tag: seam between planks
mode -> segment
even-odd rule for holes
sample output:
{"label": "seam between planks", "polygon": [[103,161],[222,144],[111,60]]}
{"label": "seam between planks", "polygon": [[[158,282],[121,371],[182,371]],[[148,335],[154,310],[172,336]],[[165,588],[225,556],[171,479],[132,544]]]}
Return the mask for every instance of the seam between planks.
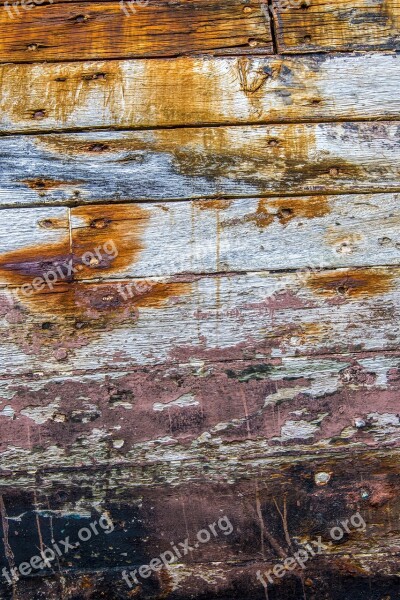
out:
{"label": "seam between planks", "polygon": [[[141,365],[122,367],[114,367],[108,364],[107,369],[102,368],[98,369],[87,369],[79,371],[75,368],[71,371],[59,372],[61,371],[50,371],[41,376],[41,380],[45,383],[52,380],[67,379],[77,379],[104,376],[111,374],[117,376],[119,375],[124,376],[148,370],[148,365]],[[314,361],[323,360],[346,359],[351,360],[355,357],[362,356],[362,358],[387,357],[400,358],[400,350],[397,348],[392,350],[353,350],[349,352],[322,353],[316,354],[307,354],[295,356],[283,357],[291,361],[299,361],[310,360]],[[230,365],[230,363],[247,365],[254,362],[271,363],[278,361],[277,368],[283,366],[279,363],[281,357],[270,357],[259,358],[255,357],[246,359],[240,358],[221,358],[210,360],[205,358],[200,361],[207,366],[215,366]],[[38,383],[39,379],[32,378],[32,371],[21,373],[14,375],[6,374],[0,375],[0,383],[17,380],[22,385],[27,384]],[[162,363],[152,363],[151,367],[153,370],[162,369],[166,369],[179,366],[180,368],[193,367],[193,363],[184,363],[164,362]]]}
{"label": "seam between planks", "polygon": [[229,200],[252,199],[257,200],[261,198],[269,199],[278,198],[295,198],[307,196],[331,196],[342,195],[375,194],[389,193],[392,194],[400,193],[400,186],[387,188],[384,184],[383,187],[359,188],[354,188],[351,190],[345,190],[338,188],[318,191],[302,190],[298,192],[274,192],[270,194],[264,192],[256,196],[252,195],[228,195],[196,196],[184,198],[143,199],[141,198],[127,200],[123,199],[113,200],[107,199],[103,201],[96,200],[92,202],[83,203],[79,200],[64,201],[60,202],[50,201],[49,202],[43,201],[20,203],[4,203],[0,204],[0,210],[60,207],[72,208],[92,206],[102,206],[107,205],[111,206],[119,204],[144,204],[165,203],[202,201],[215,199],[222,200]]}
{"label": "seam between planks", "polygon": [[[250,454],[248,458],[242,455],[241,460],[243,465],[258,462],[258,468],[271,469],[277,468],[282,464],[291,463],[299,459],[303,462],[311,462],[315,460],[332,459],[348,461],[355,460],[360,456],[377,457],[387,457],[390,452],[391,457],[400,456],[400,447],[362,448],[352,448],[352,453],[349,459],[348,447],[333,448],[328,449],[308,450],[303,449],[301,456],[296,449],[265,456],[258,452],[256,458]],[[109,462],[99,465],[79,465],[79,472],[95,473],[121,469],[155,468],[172,462],[168,459],[144,462],[140,461],[114,462]],[[55,467],[38,467],[34,476],[55,473],[73,473],[77,471],[77,466],[63,466],[59,465]],[[196,465],[196,460],[192,458],[182,458],[180,469],[184,466],[192,466],[190,470],[193,475],[193,465]],[[21,475],[33,475],[29,469],[13,471],[10,481]],[[134,485],[138,487],[147,487],[164,486],[165,482],[152,481],[146,484],[140,483]],[[221,456],[214,457],[208,456],[208,464],[213,463],[221,466]],[[4,488],[7,475],[3,473],[0,478],[0,486]],[[201,459],[198,463],[198,472],[203,479],[202,469],[203,461]],[[245,475],[240,475],[238,480],[243,479]],[[260,461],[264,461],[265,465],[259,465]],[[248,441],[244,440],[243,445]],[[230,445],[225,442],[225,446]],[[186,483],[185,479],[182,483]]]}
{"label": "seam between planks", "polygon": [[[348,48],[329,50],[313,50],[301,52],[295,51],[291,52],[282,50],[277,51],[277,53],[267,52],[263,50],[259,51],[252,49],[245,53],[241,52],[236,53],[232,51],[215,50],[207,52],[202,52],[196,51],[170,54],[129,56],[124,55],[109,57],[102,57],[66,59],[62,58],[54,59],[44,59],[27,61],[15,60],[5,60],[0,62],[0,66],[9,64],[18,65],[36,65],[74,63],[88,62],[90,61],[97,62],[118,61],[127,60],[142,61],[183,58],[202,58],[206,59],[219,58],[240,58],[253,56],[259,58],[265,57],[274,58],[280,57],[284,58],[305,57],[320,55],[346,54],[353,55],[392,53],[396,55],[400,53],[400,50],[394,50],[390,47],[377,49],[366,47],[363,49],[354,49]],[[234,46],[238,48],[244,48],[248,46]],[[93,0],[82,0],[89,2]]]}
{"label": "seam between planks", "polygon": [[312,124],[361,123],[400,122],[400,110],[398,116],[384,115],[378,115],[375,117],[359,117],[325,118],[291,119],[273,120],[241,121],[227,121],[222,123],[206,122],[199,124],[183,125],[167,125],[140,127],[112,126],[92,126],[76,128],[26,130],[0,131],[0,137],[8,137],[19,136],[24,137],[32,136],[61,135],[65,133],[71,134],[76,133],[83,133],[100,131],[103,132],[137,132],[192,129],[238,127],[291,125]]}

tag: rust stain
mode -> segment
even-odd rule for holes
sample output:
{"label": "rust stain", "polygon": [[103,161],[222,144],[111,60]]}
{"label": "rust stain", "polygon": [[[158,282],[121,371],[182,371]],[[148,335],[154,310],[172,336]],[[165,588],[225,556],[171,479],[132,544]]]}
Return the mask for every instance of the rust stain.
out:
{"label": "rust stain", "polygon": [[[151,212],[135,203],[134,205],[83,206],[71,210],[73,218],[80,222],[82,226],[75,227],[72,231],[72,251],[79,269],[76,279],[84,279],[91,278],[95,275],[102,276],[115,276],[127,267],[135,263],[140,253],[144,248],[144,236]],[[81,257],[85,257],[85,253],[93,253],[97,247],[101,256],[101,261],[96,254],[91,265],[85,264]],[[116,250],[114,253],[111,243],[108,247],[107,242],[113,242]],[[103,249],[105,245],[110,250],[109,256]]]}
{"label": "rust stain", "polygon": [[322,217],[330,213],[329,197],[323,196],[314,196],[312,197],[305,197],[281,198],[272,200],[268,199],[259,199],[256,212],[243,218],[244,221],[252,222],[261,228],[267,227],[275,221],[279,222],[283,225],[287,225],[292,220],[298,218],[312,219]]}
{"label": "rust stain", "polygon": [[155,283],[148,292],[145,292],[134,299],[135,305],[141,308],[158,308],[164,305],[168,301],[173,302],[175,298],[189,294],[191,290],[191,282],[175,282],[171,281],[166,283]]}
{"label": "rust stain", "polygon": [[397,0],[383,0],[382,5],[380,12],[380,17],[386,18],[389,22],[391,26],[393,33],[394,31],[397,35],[400,28],[400,14],[399,5]]}
{"label": "rust stain", "polygon": [[[99,136],[95,141],[86,139],[81,135],[36,136],[35,141],[39,150],[52,153],[57,160],[63,157],[70,157],[75,160],[98,161],[99,151],[103,154],[104,163],[135,162],[141,165],[151,153],[163,155],[170,163],[169,167],[174,173],[191,178],[208,178],[217,182],[220,178],[252,185],[261,192],[265,189],[302,189],[306,186],[339,187],[343,182],[348,185],[349,179],[366,177],[360,165],[335,160],[320,154],[315,157],[317,126],[304,124],[290,124],[283,127],[255,126],[250,129],[233,127],[160,129],[144,133],[135,131],[123,137]],[[324,200],[319,199],[320,206]]]}
{"label": "rust stain", "polygon": [[382,270],[376,269],[361,269],[348,269],[344,271],[330,273],[321,272],[312,274],[306,279],[306,283],[315,293],[329,296],[336,295],[351,297],[373,296],[385,293],[391,289],[394,276]]}
{"label": "rust stain", "polygon": [[255,223],[258,227],[263,228],[268,226],[273,223],[275,216],[274,214],[271,214],[268,208],[268,201],[264,199],[260,199],[258,203],[257,209],[255,213],[246,217],[245,220]]}
{"label": "rust stain", "polygon": [[200,210],[223,210],[229,208],[232,204],[233,200],[223,199],[214,199],[210,200],[204,200],[200,201],[195,204]]}
{"label": "rust stain", "polygon": [[38,294],[30,299],[30,307],[34,306],[39,314],[58,316],[62,320],[77,323],[85,323],[96,320],[96,324],[117,323],[131,318],[138,320],[137,308],[159,308],[169,301],[173,301],[177,297],[188,294],[191,289],[191,284],[186,282],[158,282],[153,284],[136,279],[135,282],[129,281],[99,284],[75,283],[58,287],[52,291],[46,289],[43,294]]}
{"label": "rust stain", "polygon": [[276,214],[279,220],[283,225],[295,218],[304,218],[309,219],[322,217],[330,213],[329,199],[325,196],[311,196],[313,197],[289,198],[284,198],[271,202],[271,206],[277,211]]}
{"label": "rust stain", "polygon": [[[98,277],[117,277],[122,269],[135,263],[140,252],[144,246],[142,241],[150,213],[137,205],[79,207],[74,212],[74,217],[81,220],[82,226],[74,229],[71,248],[68,227],[63,238],[57,243],[40,245],[2,254],[0,258],[0,274],[9,286],[16,287],[17,303],[6,307],[7,319],[13,329],[13,339],[28,351],[29,346],[39,352],[45,347],[55,348],[55,357],[61,360],[67,357],[69,349],[89,342],[94,337],[85,338],[86,333],[116,328],[120,323],[128,321],[137,322],[139,308],[157,309],[169,302],[175,302],[177,297],[190,294],[192,283],[171,281],[120,281],[101,284],[77,281],[77,277],[92,277],[94,272]],[[49,287],[43,279],[51,271],[59,274],[61,266],[64,277],[59,276]],[[41,226],[51,228],[57,225],[52,218],[42,220]],[[94,258],[93,264],[84,264],[83,257],[89,251]],[[24,326],[20,337],[15,327],[22,322]],[[26,287],[21,289],[22,285],[29,286],[30,293],[26,295]],[[105,253],[104,248],[112,249],[112,254]],[[94,254],[97,247],[100,259]],[[27,313],[35,317],[27,319]]]}
{"label": "rust stain", "polygon": [[[120,270],[133,263],[144,246],[142,241],[149,215],[147,211],[137,205],[119,205],[115,206],[104,206],[79,207],[73,214],[82,220],[83,226],[73,230],[71,248],[67,223],[65,236],[57,243],[28,247],[0,255],[0,273],[6,280],[9,285],[17,286],[31,283],[33,278],[42,277],[52,269],[58,274],[57,281],[71,281],[81,278],[93,277],[94,270],[99,276],[116,276]],[[44,218],[38,223],[41,227],[50,229],[60,226],[63,221],[58,221],[53,218]],[[91,264],[85,264],[85,252],[95,255]],[[65,265],[71,260],[75,273],[69,272]],[[62,270],[64,277],[57,270],[57,266]]]}
{"label": "rust stain", "polygon": [[[41,277],[50,270],[55,269],[57,264],[61,264],[70,259],[68,234],[66,233],[65,238],[59,242],[51,244],[29,247],[1,254],[0,257],[0,276],[5,279],[8,285],[13,286],[18,286],[26,284],[31,284],[34,278]],[[53,219],[47,219],[49,228]],[[47,226],[44,219],[41,226]]]}
{"label": "rust stain", "polygon": [[[265,102],[271,92],[278,101],[268,105],[268,113],[272,119],[282,118],[282,103],[286,117],[296,119],[305,106],[315,107],[323,101],[313,81],[317,79],[316,70],[304,64],[295,63],[289,59],[269,60],[267,64],[248,57],[239,58],[229,66],[229,81],[218,63],[210,63],[206,71],[199,67],[198,62],[185,57],[166,63],[161,60],[145,60],[139,69],[132,65],[129,76],[123,61],[97,62],[93,64],[53,64],[51,68],[39,66],[33,69],[24,65],[5,65],[0,71],[0,86],[4,91],[5,102],[4,107],[13,122],[25,125],[34,120],[54,120],[65,125],[74,125],[78,112],[84,111],[92,116],[92,106],[103,112],[102,119],[109,123],[130,126],[192,124],[219,122],[231,122],[239,117],[233,107],[239,94],[237,79],[246,97],[243,119],[259,121],[266,111]],[[154,87],[145,82],[154,82],[157,87],[163,90],[163,95],[154,96]],[[275,87],[266,90],[264,83],[272,81]],[[135,102],[125,103],[124,97],[133,97]],[[146,108],[152,106],[151,115]],[[15,99],[12,103],[7,100],[11,97]]]}
{"label": "rust stain", "polygon": [[310,180],[314,182],[317,174],[325,181],[327,173],[332,164],[310,164],[309,156],[315,147],[315,127],[300,124],[287,126],[282,132],[282,137],[277,138],[275,127],[255,127],[252,131],[252,135],[244,135],[242,130],[230,127],[194,129],[186,128],[152,131],[145,134],[134,132],[127,137],[109,139],[100,135],[96,143],[73,135],[39,136],[35,138],[38,145],[46,151],[59,155],[77,158],[81,154],[88,160],[97,158],[98,152],[94,147],[101,147],[108,160],[141,162],[149,152],[163,153],[172,159],[172,168],[182,175],[190,177],[226,178],[247,181],[259,186],[277,178],[280,171],[290,185]]}
{"label": "rust stain", "polygon": [[61,187],[75,185],[79,185],[85,183],[81,180],[58,180],[46,178],[28,178],[20,181],[25,184],[29,187],[34,190],[48,190],[55,189]]}
{"label": "rust stain", "polygon": [[38,223],[39,227],[46,229],[64,229],[68,228],[68,220],[66,217],[65,219],[61,218],[51,217],[52,218],[47,218],[41,219]]}

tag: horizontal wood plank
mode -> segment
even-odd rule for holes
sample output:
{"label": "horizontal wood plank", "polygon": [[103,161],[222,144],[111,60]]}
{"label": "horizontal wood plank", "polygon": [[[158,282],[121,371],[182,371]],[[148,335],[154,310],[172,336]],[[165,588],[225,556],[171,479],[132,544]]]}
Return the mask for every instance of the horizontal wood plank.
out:
{"label": "horizontal wood plank", "polygon": [[[304,584],[309,595],[314,591],[331,599],[380,597],[383,590],[395,598],[398,590],[399,501],[396,493],[399,479],[398,450],[390,454],[374,451],[334,453],[309,457],[289,456],[282,460],[255,458],[251,462],[234,448],[219,461],[212,456],[203,461],[201,457],[189,464],[172,458],[169,463],[146,469],[142,465],[99,467],[44,471],[31,469],[14,475],[2,475],[2,513],[9,526],[7,532],[8,556],[2,555],[3,565],[11,560],[18,564],[37,555],[40,542],[50,546],[51,539],[77,541],[80,528],[88,527],[104,513],[112,525],[86,543],[61,554],[56,569],[47,569],[38,577],[21,577],[12,589],[3,584],[6,594],[23,596],[43,595],[52,600],[59,600],[61,571],[63,587],[92,600],[110,589],[110,597],[123,599],[138,588],[141,599],[170,598],[183,600],[201,593],[212,600],[241,600],[249,594],[256,600],[265,599],[265,590],[256,576],[258,570],[268,571],[306,544],[320,541],[323,545],[306,563],[306,585],[299,567],[281,579],[275,578],[268,591],[283,600],[301,598]],[[122,570],[133,571],[187,538],[193,550],[149,579],[140,578],[141,585],[130,589],[122,578]],[[194,545],[198,531],[209,528],[210,523],[215,525],[216,532],[207,543]],[[326,485],[316,485],[318,474],[328,475]],[[343,520],[349,529],[336,541],[339,526],[344,532]],[[334,582],[339,594],[329,594]],[[173,485],[164,483],[174,473]],[[224,515],[228,520],[217,524]]]}
{"label": "horizontal wood plank", "polygon": [[[292,197],[226,200],[86,206],[71,209],[72,253],[76,270],[75,279],[82,279],[169,276],[188,273],[239,272],[269,270],[313,269],[363,266],[398,265],[400,257],[400,217],[399,194]],[[42,245],[31,250],[21,244],[19,261],[26,261],[30,252],[32,262],[40,260]],[[1,266],[12,260],[13,254],[0,257],[0,282],[15,282],[19,273],[2,273]],[[100,259],[86,265],[92,255],[99,246]],[[20,283],[29,282],[29,274],[21,274]],[[23,209],[9,209],[12,214],[24,213]],[[46,209],[37,209],[42,219]],[[160,253],[160,239],[163,249]]]}
{"label": "horizontal wood plank", "polygon": [[398,123],[381,121],[377,123],[340,123],[172,129],[132,132],[94,132],[4,137],[1,145],[0,204],[9,206],[37,203],[89,203],[141,199],[169,199],[232,196],[256,196],[293,193],[367,191],[399,191],[400,181]]}
{"label": "horizontal wood plank", "polygon": [[282,52],[301,52],[338,50],[391,49],[398,50],[400,41],[400,0],[355,0],[350,3],[346,0],[274,0],[274,19],[277,32],[277,38],[278,50]]}
{"label": "horizontal wood plank", "polygon": [[331,354],[355,351],[393,351],[398,347],[400,332],[398,324],[400,311],[399,288],[400,271],[396,268],[371,268],[327,270],[284,274],[252,273],[246,275],[202,276],[191,275],[178,277],[102,283],[58,283],[52,287],[43,284],[26,296],[20,288],[3,290],[1,296],[2,313],[0,358],[1,374],[8,375],[19,373],[63,373],[111,368],[130,368],[134,366],[186,362],[218,356],[228,360],[259,356],[263,357]]}
{"label": "horizontal wood plank", "polygon": [[200,52],[214,52],[245,54],[253,51],[255,46],[267,53],[272,52],[270,25],[268,15],[256,0],[251,0],[244,6],[240,0],[227,0],[222,3],[215,0],[186,0],[182,2],[155,2],[151,0],[147,6],[137,7],[136,12],[132,13],[129,2],[65,2],[31,6],[30,10],[11,4],[0,7],[0,62],[23,62],[83,60],[105,58],[172,56]]}
{"label": "horizontal wood plank", "polygon": [[[172,452],[176,460],[192,462],[206,460],[211,448],[216,460],[219,453],[245,454],[249,457],[259,454],[266,458],[283,457],[289,453],[299,456],[326,451],[373,449],[399,446],[400,421],[397,416],[400,387],[399,353],[366,353],[332,357],[259,359],[234,361],[207,361],[133,369],[127,373],[110,372],[91,375],[2,379],[0,383],[0,417],[1,429],[0,454],[3,471],[23,472],[27,461],[37,469],[85,467],[95,465],[169,463]],[[50,459],[56,445],[58,453]]]}
{"label": "horizontal wood plank", "polygon": [[0,65],[0,79],[2,83],[2,96],[0,100],[0,132],[65,130],[71,128],[107,127],[136,128],[222,124],[325,120],[350,120],[360,118],[400,118],[400,103],[397,92],[400,86],[400,57],[394,54],[342,55],[338,54],[291,58],[287,57],[195,58],[165,59],[37,64]]}
{"label": "horizontal wood plank", "polygon": [[[340,196],[320,196],[175,202],[83,206],[70,209],[63,207],[45,207],[5,210],[0,225],[0,284],[32,287],[33,278],[42,278],[50,271],[55,271],[59,281],[102,280],[142,277],[171,277],[176,275],[251,271],[316,270],[328,268],[397,265],[400,257],[399,213],[399,194],[356,194]],[[18,232],[18,236],[10,236],[10,229]],[[160,253],[160,239],[163,249]]]}

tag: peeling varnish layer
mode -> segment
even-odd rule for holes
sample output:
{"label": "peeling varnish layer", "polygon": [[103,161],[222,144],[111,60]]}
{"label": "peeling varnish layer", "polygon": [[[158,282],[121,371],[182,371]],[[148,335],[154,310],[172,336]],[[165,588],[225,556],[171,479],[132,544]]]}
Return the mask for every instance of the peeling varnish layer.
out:
{"label": "peeling varnish layer", "polygon": [[[22,468],[26,453],[22,456],[20,450],[34,452],[37,466],[44,466],[48,450],[53,445],[66,450],[65,464],[78,460],[83,464],[90,464],[93,456],[102,464],[107,457],[126,461],[145,460],[169,460],[171,453],[189,460],[207,453],[213,447],[217,455],[226,443],[230,443],[229,453],[241,453],[242,446],[250,453],[258,447],[267,456],[284,454],[291,447],[308,451],[331,447],[378,447],[382,442],[398,445],[400,441],[400,421],[395,412],[399,385],[399,357],[374,354],[363,360],[355,356],[312,359],[232,361],[228,364],[214,361],[200,369],[192,366],[158,366],[151,369],[134,369],[131,373],[48,379],[16,383],[12,380],[1,382],[0,395],[4,408],[0,412],[5,439],[2,446],[4,469],[11,460]],[[229,404],[214,404],[212,400],[217,395],[231,398]],[[34,447],[39,434],[43,440],[40,455]],[[121,441],[114,448],[108,457],[107,450],[110,444]],[[20,435],[26,426],[29,430],[29,438]],[[244,393],[246,397],[247,410],[242,403]],[[83,447],[80,441],[83,437],[88,441]],[[7,408],[11,403],[14,408],[12,413]]]}
{"label": "peeling varnish layer", "polygon": [[[104,369],[111,365],[116,368],[129,368],[134,365],[153,365],[162,362],[177,364],[223,357],[228,360],[260,356],[267,357],[282,357],[375,351],[389,352],[396,349],[399,333],[393,324],[399,311],[397,293],[399,275],[397,271],[373,268],[370,275],[393,281],[387,291],[361,288],[363,293],[347,294],[342,282],[351,270],[345,269],[322,273],[326,278],[330,275],[337,285],[329,281],[328,293],[320,293],[323,284],[315,291],[306,281],[311,275],[254,273],[174,278],[165,282],[153,281],[151,286],[124,302],[117,287],[128,282],[120,281],[98,284],[77,284],[35,296],[33,309],[14,300],[9,292],[1,294],[1,311],[4,316],[1,335],[4,341],[2,351],[3,373],[9,373],[11,364],[14,370],[23,373],[34,371],[53,373]],[[364,281],[368,275],[367,270],[360,269],[358,274]],[[357,320],[350,316],[357,313]]]}

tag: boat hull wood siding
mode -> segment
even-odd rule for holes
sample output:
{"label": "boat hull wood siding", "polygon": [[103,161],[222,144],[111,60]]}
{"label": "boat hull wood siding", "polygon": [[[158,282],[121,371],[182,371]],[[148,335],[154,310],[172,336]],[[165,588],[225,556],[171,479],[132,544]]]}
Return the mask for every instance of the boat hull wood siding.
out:
{"label": "boat hull wood siding", "polygon": [[[54,0],[0,3],[0,600],[115,600],[132,598],[146,600],[397,600],[400,596],[400,460],[400,199],[399,0],[335,0],[200,0],[98,1]],[[43,552],[53,558],[31,564]]]}

